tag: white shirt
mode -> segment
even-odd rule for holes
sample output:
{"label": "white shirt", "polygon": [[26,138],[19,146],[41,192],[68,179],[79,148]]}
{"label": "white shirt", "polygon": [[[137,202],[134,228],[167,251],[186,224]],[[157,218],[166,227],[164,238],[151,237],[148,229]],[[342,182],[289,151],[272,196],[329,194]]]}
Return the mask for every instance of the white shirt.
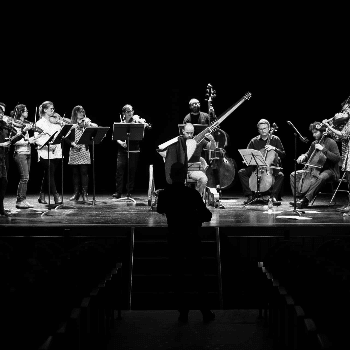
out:
{"label": "white shirt", "polygon": [[[62,157],[62,151],[61,144],[54,145],[50,145],[50,152],[48,157],[48,146],[41,148],[53,133],[57,131],[56,136],[62,128],[59,124],[54,124],[49,121],[43,116],[35,125],[45,132],[40,137],[36,139],[36,143],[38,146],[38,162],[40,159],[40,157],[44,159],[56,159]],[[35,137],[39,135],[39,132],[35,132],[34,135]]]}

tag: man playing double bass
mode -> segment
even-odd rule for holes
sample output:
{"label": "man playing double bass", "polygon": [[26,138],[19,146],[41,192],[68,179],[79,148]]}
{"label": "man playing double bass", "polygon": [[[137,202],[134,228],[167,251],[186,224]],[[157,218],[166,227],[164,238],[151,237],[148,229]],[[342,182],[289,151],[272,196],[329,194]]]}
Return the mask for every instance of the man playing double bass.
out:
{"label": "man playing double bass", "polygon": [[[307,207],[309,203],[316,195],[319,192],[326,182],[335,181],[339,178],[339,162],[341,158],[337,143],[330,137],[326,133],[326,126],[317,121],[309,125],[309,129],[312,133],[315,140],[311,145],[307,153],[300,155],[297,159],[297,163],[303,163],[305,162],[311,165],[310,171],[317,168],[311,166],[316,165],[320,166],[323,161],[324,163],[317,177],[304,174],[304,177],[302,177],[304,170],[300,170],[296,172],[296,196],[300,198],[296,203],[297,208],[301,209]],[[293,195],[294,197],[294,171],[290,175],[290,183]],[[319,161],[320,158],[318,152],[322,152],[323,160]],[[306,192],[301,193],[300,188],[303,192],[306,188]],[[294,206],[294,201],[289,203]],[[300,185],[300,180],[303,183]]]}
{"label": "man playing double bass", "polygon": [[[271,165],[278,167],[280,167],[281,159],[285,158],[285,151],[280,138],[274,135],[270,135],[270,125],[269,121],[265,119],[261,119],[257,125],[259,135],[253,138],[248,144],[247,149],[261,150],[265,150],[265,152],[274,151],[276,154],[275,160]],[[256,167],[252,166],[249,166],[238,171],[239,178],[243,189],[243,193],[247,198],[244,202],[244,204],[249,204],[253,200],[252,191],[249,185],[249,180]],[[270,189],[270,195],[273,205],[281,205],[280,201],[278,201],[283,183],[284,175],[280,169],[274,169],[273,173],[275,180]]]}

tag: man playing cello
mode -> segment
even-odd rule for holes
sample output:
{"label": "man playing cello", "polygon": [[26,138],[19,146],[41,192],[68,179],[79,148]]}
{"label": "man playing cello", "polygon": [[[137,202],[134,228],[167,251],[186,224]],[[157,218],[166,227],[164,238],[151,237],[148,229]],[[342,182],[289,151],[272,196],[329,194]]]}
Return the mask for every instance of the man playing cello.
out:
{"label": "man playing cello", "polygon": [[[336,181],[339,177],[339,166],[338,164],[341,158],[337,143],[325,133],[326,131],[326,126],[317,121],[309,125],[309,129],[312,133],[315,140],[311,145],[307,153],[300,155],[297,159],[297,163],[300,163],[306,162],[312,166],[306,165],[311,170],[299,170],[296,174],[296,196],[301,198],[296,203],[297,208],[301,209],[307,207],[309,203],[321,189],[327,181]],[[316,155],[318,159],[321,151],[322,153],[324,163],[317,177],[310,173],[316,168],[311,165],[319,165],[320,162],[315,163]],[[294,197],[294,171],[290,175],[290,183],[293,195]],[[294,201],[289,203],[294,206]]]}

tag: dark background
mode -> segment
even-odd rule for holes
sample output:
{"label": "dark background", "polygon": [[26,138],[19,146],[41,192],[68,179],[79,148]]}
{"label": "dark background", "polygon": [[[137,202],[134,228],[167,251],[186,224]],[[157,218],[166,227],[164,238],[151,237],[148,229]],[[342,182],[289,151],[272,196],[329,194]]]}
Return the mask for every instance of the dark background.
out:
{"label": "dark background", "polygon": [[[158,145],[177,135],[177,126],[188,112],[188,101],[192,98],[200,99],[201,110],[207,112],[205,97],[207,83],[212,84],[217,93],[213,105],[218,116],[235,103],[248,91],[252,94],[251,100],[246,101],[220,125],[230,136],[229,156],[237,162],[238,168],[243,166],[238,150],[246,147],[250,139],[257,135],[256,123],[263,117],[280,127],[276,133],[281,139],[287,154],[283,164],[286,180],[284,186],[286,192],[290,192],[288,177],[294,166],[294,132],[285,121],[290,120],[311,142],[312,136],[308,129],[310,123],[332,117],[340,109],[340,105],[350,94],[348,75],[347,30],[341,28],[341,20],[336,27],[331,24],[329,8],[274,8],[273,15],[268,7],[258,8],[249,5],[246,9],[208,8],[201,13],[195,8],[172,8],[142,8],[115,11],[111,8],[91,7],[89,14],[69,8],[42,9],[43,14],[36,19],[26,18],[23,23],[18,19],[15,27],[5,27],[8,35],[3,43],[1,63],[2,68],[0,98],[7,106],[7,115],[18,102],[26,104],[29,109],[29,120],[34,121],[35,108],[47,100],[53,101],[57,112],[68,117],[74,105],[83,104],[89,118],[98,125],[111,127],[106,137],[95,149],[96,193],[114,193],[117,148],[112,138],[112,122],[119,122],[120,109],[127,103],[133,105],[135,112],[154,126],[145,132],[136,180],[136,191],[147,191],[149,164],[154,164],[156,189],[165,186],[163,159],[155,152]],[[28,191],[34,193],[39,192],[42,171],[37,163],[36,151],[33,147],[33,160]],[[10,166],[8,192],[15,192],[19,177],[13,160]],[[71,172],[66,159],[64,165],[65,193],[72,191]],[[306,152],[310,144],[304,144],[297,140],[298,154]],[[240,184],[237,177],[231,191],[240,191]],[[336,15],[341,15],[342,10],[338,8]],[[57,177],[60,182],[60,168]]]}

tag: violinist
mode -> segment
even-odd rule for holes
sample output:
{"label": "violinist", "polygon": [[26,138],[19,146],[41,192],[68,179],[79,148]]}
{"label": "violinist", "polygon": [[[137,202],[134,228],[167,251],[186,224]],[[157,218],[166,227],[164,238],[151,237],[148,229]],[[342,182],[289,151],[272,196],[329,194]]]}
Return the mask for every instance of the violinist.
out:
{"label": "violinist", "polygon": [[[49,101],[44,101],[39,107],[39,115],[42,117],[37,121],[36,126],[41,130],[34,133],[38,147],[38,160],[44,170],[44,184],[48,184],[48,173],[50,178],[50,193],[53,194],[55,204],[62,204],[62,200],[57,191],[55,181],[55,173],[62,157],[62,149],[61,144],[54,145],[50,145],[50,152],[48,156],[48,146],[41,148],[45,143],[56,131],[58,134],[61,129],[61,123],[57,123],[58,115],[55,119],[55,109],[53,103]],[[45,195],[45,191],[41,190],[38,200],[39,203],[46,204]],[[50,160],[50,174],[49,171],[49,158]]]}
{"label": "violinist", "polygon": [[[29,175],[31,164],[31,146],[35,141],[33,137],[29,137],[28,131],[26,131],[24,138],[18,141],[14,145],[14,155],[13,153],[14,160],[17,165],[18,170],[20,174],[20,180],[18,185],[17,192],[16,208],[20,209],[24,209],[33,208],[33,205],[27,202],[26,198],[27,190],[27,186],[29,179]],[[13,125],[17,130],[18,132],[22,131],[26,128],[31,128],[31,123],[27,122],[28,115],[28,111],[27,107],[23,104],[18,104],[14,109],[12,114],[14,119]]]}
{"label": "violinist", "polygon": [[91,163],[90,151],[89,150],[89,145],[77,144],[82,135],[86,127],[97,127],[97,124],[91,122],[91,120],[87,117],[84,108],[80,105],[78,105],[73,108],[71,115],[71,122],[73,126],[65,140],[70,145],[69,158],[68,164],[72,167],[74,195],[68,200],[73,201],[78,201],[81,195],[82,195],[84,205],[89,203],[88,194],[88,185],[89,181],[88,172],[88,168]]}
{"label": "violinist", "polygon": [[[296,203],[298,209],[306,208],[310,202],[321,189],[327,181],[336,181],[339,177],[339,166],[338,164],[341,158],[337,144],[333,139],[326,134],[326,125],[316,121],[309,126],[309,129],[312,133],[315,140],[311,145],[307,153],[301,155],[296,159],[298,164],[308,162],[312,165],[312,160],[315,159],[315,154],[320,151],[325,157],[325,161],[321,170],[321,171],[315,179],[315,181],[310,181],[310,185],[305,193],[300,193],[298,189],[302,176],[304,170],[300,170],[296,172],[297,180],[297,196],[301,198]],[[290,175],[290,183],[293,195],[294,197],[294,171]],[[294,202],[290,202],[291,205],[294,205]],[[321,140],[322,138],[322,142],[318,142]]]}
{"label": "violinist", "polygon": [[[342,150],[341,154],[342,164],[342,171],[346,172],[346,177],[349,189],[350,189],[350,156],[349,158],[350,149],[350,101],[349,103],[350,98],[343,102],[342,106],[342,110],[339,114],[338,112],[333,119],[335,119],[331,125],[328,120],[325,120],[321,123],[326,126],[331,133],[332,136],[334,136],[335,140],[341,140]],[[344,124],[340,131],[335,125],[335,120],[346,120],[345,125]],[[342,212],[350,212],[350,198],[348,204],[341,208],[336,209]]]}
{"label": "violinist", "polygon": [[[121,197],[123,190],[124,175],[128,166],[127,141],[125,140],[117,140],[118,148],[117,162],[116,177],[116,192],[111,196],[117,199]],[[126,184],[128,191],[129,198],[131,196],[134,188],[135,178],[140,150],[140,141],[131,140],[129,143],[129,172],[129,183]],[[145,125],[145,127],[148,125],[145,120],[134,114],[134,109],[130,104],[126,104],[122,109],[122,114],[120,118],[122,123],[141,123]]]}
{"label": "violinist", "polygon": [[[194,124],[200,124],[209,125],[210,123],[210,116],[206,113],[200,111],[200,102],[196,99],[192,98],[189,102],[190,113],[186,115],[183,121],[183,124],[189,123]],[[209,113],[215,114],[213,109],[208,111],[210,112]]]}
{"label": "violinist", "polygon": [[[269,121],[265,119],[261,119],[257,125],[259,135],[253,138],[248,144],[247,149],[252,149],[266,152],[273,151],[276,153],[276,157],[271,165],[278,167],[281,165],[281,161],[285,156],[285,150],[279,137],[275,135],[270,135],[270,125]],[[253,199],[253,193],[249,185],[249,179],[253,173],[256,167],[249,165],[249,166],[238,171],[239,178],[242,186],[244,195],[247,197],[243,204],[249,204]],[[280,205],[280,193],[283,185],[284,175],[281,170],[276,168],[272,170],[275,180],[269,191],[273,205]]]}

